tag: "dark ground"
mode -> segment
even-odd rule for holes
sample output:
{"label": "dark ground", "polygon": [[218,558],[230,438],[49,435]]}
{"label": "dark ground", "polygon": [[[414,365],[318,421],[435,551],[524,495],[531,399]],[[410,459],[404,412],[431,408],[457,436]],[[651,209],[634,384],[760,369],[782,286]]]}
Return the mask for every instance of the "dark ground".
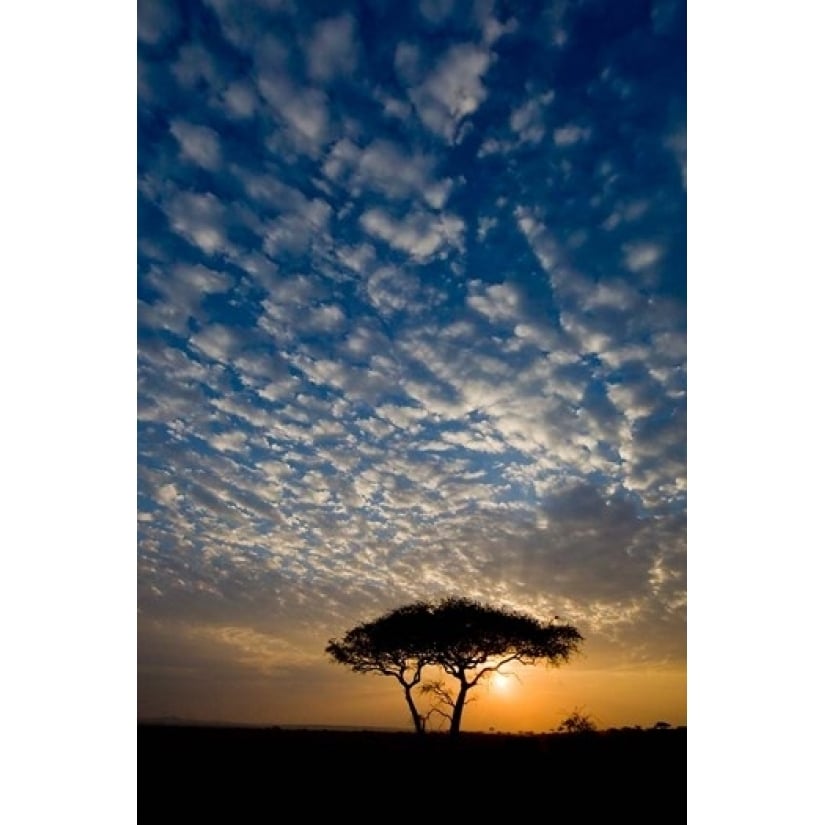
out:
{"label": "dark ground", "polygon": [[407,733],[138,725],[138,822],[161,822],[180,815],[185,822],[198,815],[233,823],[316,821],[317,815],[342,817],[364,823],[462,815],[462,820],[485,823],[492,814],[514,819],[539,813],[542,821],[574,818],[577,823],[597,822],[601,816],[632,816],[635,822],[678,823],[686,820],[686,730],[625,730],[583,734],[512,735],[463,733],[457,743],[438,733],[419,738]]}

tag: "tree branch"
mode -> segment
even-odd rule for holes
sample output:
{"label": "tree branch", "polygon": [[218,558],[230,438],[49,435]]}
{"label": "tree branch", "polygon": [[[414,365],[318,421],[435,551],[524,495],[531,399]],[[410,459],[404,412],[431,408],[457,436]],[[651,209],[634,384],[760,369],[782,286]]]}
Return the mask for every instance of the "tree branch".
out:
{"label": "tree branch", "polygon": [[500,671],[501,667],[514,661],[517,661],[523,664],[523,657],[519,654],[514,654],[503,659],[497,664],[494,666],[488,666],[482,669],[469,684],[470,687],[474,687],[482,678],[491,673]]}

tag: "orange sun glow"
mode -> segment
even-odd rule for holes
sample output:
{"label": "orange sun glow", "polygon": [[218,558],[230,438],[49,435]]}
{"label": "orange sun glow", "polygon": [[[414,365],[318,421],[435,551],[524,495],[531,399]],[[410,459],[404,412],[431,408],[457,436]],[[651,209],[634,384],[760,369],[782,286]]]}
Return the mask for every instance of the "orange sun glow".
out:
{"label": "orange sun glow", "polygon": [[491,684],[491,688],[497,692],[501,693],[510,691],[512,687],[513,677],[505,673],[497,672],[492,675]]}

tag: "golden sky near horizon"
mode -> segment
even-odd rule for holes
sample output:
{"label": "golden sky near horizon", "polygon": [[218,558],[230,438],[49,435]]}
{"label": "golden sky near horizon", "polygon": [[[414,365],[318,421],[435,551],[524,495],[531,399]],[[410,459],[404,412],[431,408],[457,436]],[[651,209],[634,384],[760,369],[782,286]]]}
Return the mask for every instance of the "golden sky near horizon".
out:
{"label": "golden sky near horizon", "polygon": [[[344,666],[326,661],[322,653],[305,652],[282,643],[274,645],[260,635],[232,628],[189,636],[189,647],[178,640],[167,639],[166,653],[139,674],[139,719],[178,717],[194,720],[264,724],[375,726],[412,729],[400,686],[392,677],[354,673]],[[597,667],[600,654],[590,655],[585,641],[582,654],[559,667],[506,665],[507,678],[488,679],[469,694],[475,699],[466,706],[462,730],[537,731],[555,730],[561,720],[577,708],[590,716],[599,728],[639,725],[646,727],[663,720],[673,725],[687,724],[687,689],[685,668],[670,664]],[[156,636],[150,642],[155,651],[163,648]],[[424,699],[416,700],[423,711],[429,706]]]}

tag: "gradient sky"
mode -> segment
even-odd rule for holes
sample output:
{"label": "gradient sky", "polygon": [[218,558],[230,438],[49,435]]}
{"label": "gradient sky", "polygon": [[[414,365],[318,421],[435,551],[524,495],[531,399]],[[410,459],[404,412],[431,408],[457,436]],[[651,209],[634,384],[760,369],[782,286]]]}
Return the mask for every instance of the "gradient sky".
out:
{"label": "gradient sky", "polygon": [[399,691],[385,679],[354,675],[324,659],[324,645],[353,624],[411,600],[456,594],[569,620],[586,636],[583,657],[558,671],[532,670],[468,708],[467,727],[544,729],[573,707],[585,706],[603,725],[685,721],[686,111],[685,7],[681,2],[513,2],[441,0],[329,3],[141,0],[138,6],[138,715],[291,723],[408,724]]}

